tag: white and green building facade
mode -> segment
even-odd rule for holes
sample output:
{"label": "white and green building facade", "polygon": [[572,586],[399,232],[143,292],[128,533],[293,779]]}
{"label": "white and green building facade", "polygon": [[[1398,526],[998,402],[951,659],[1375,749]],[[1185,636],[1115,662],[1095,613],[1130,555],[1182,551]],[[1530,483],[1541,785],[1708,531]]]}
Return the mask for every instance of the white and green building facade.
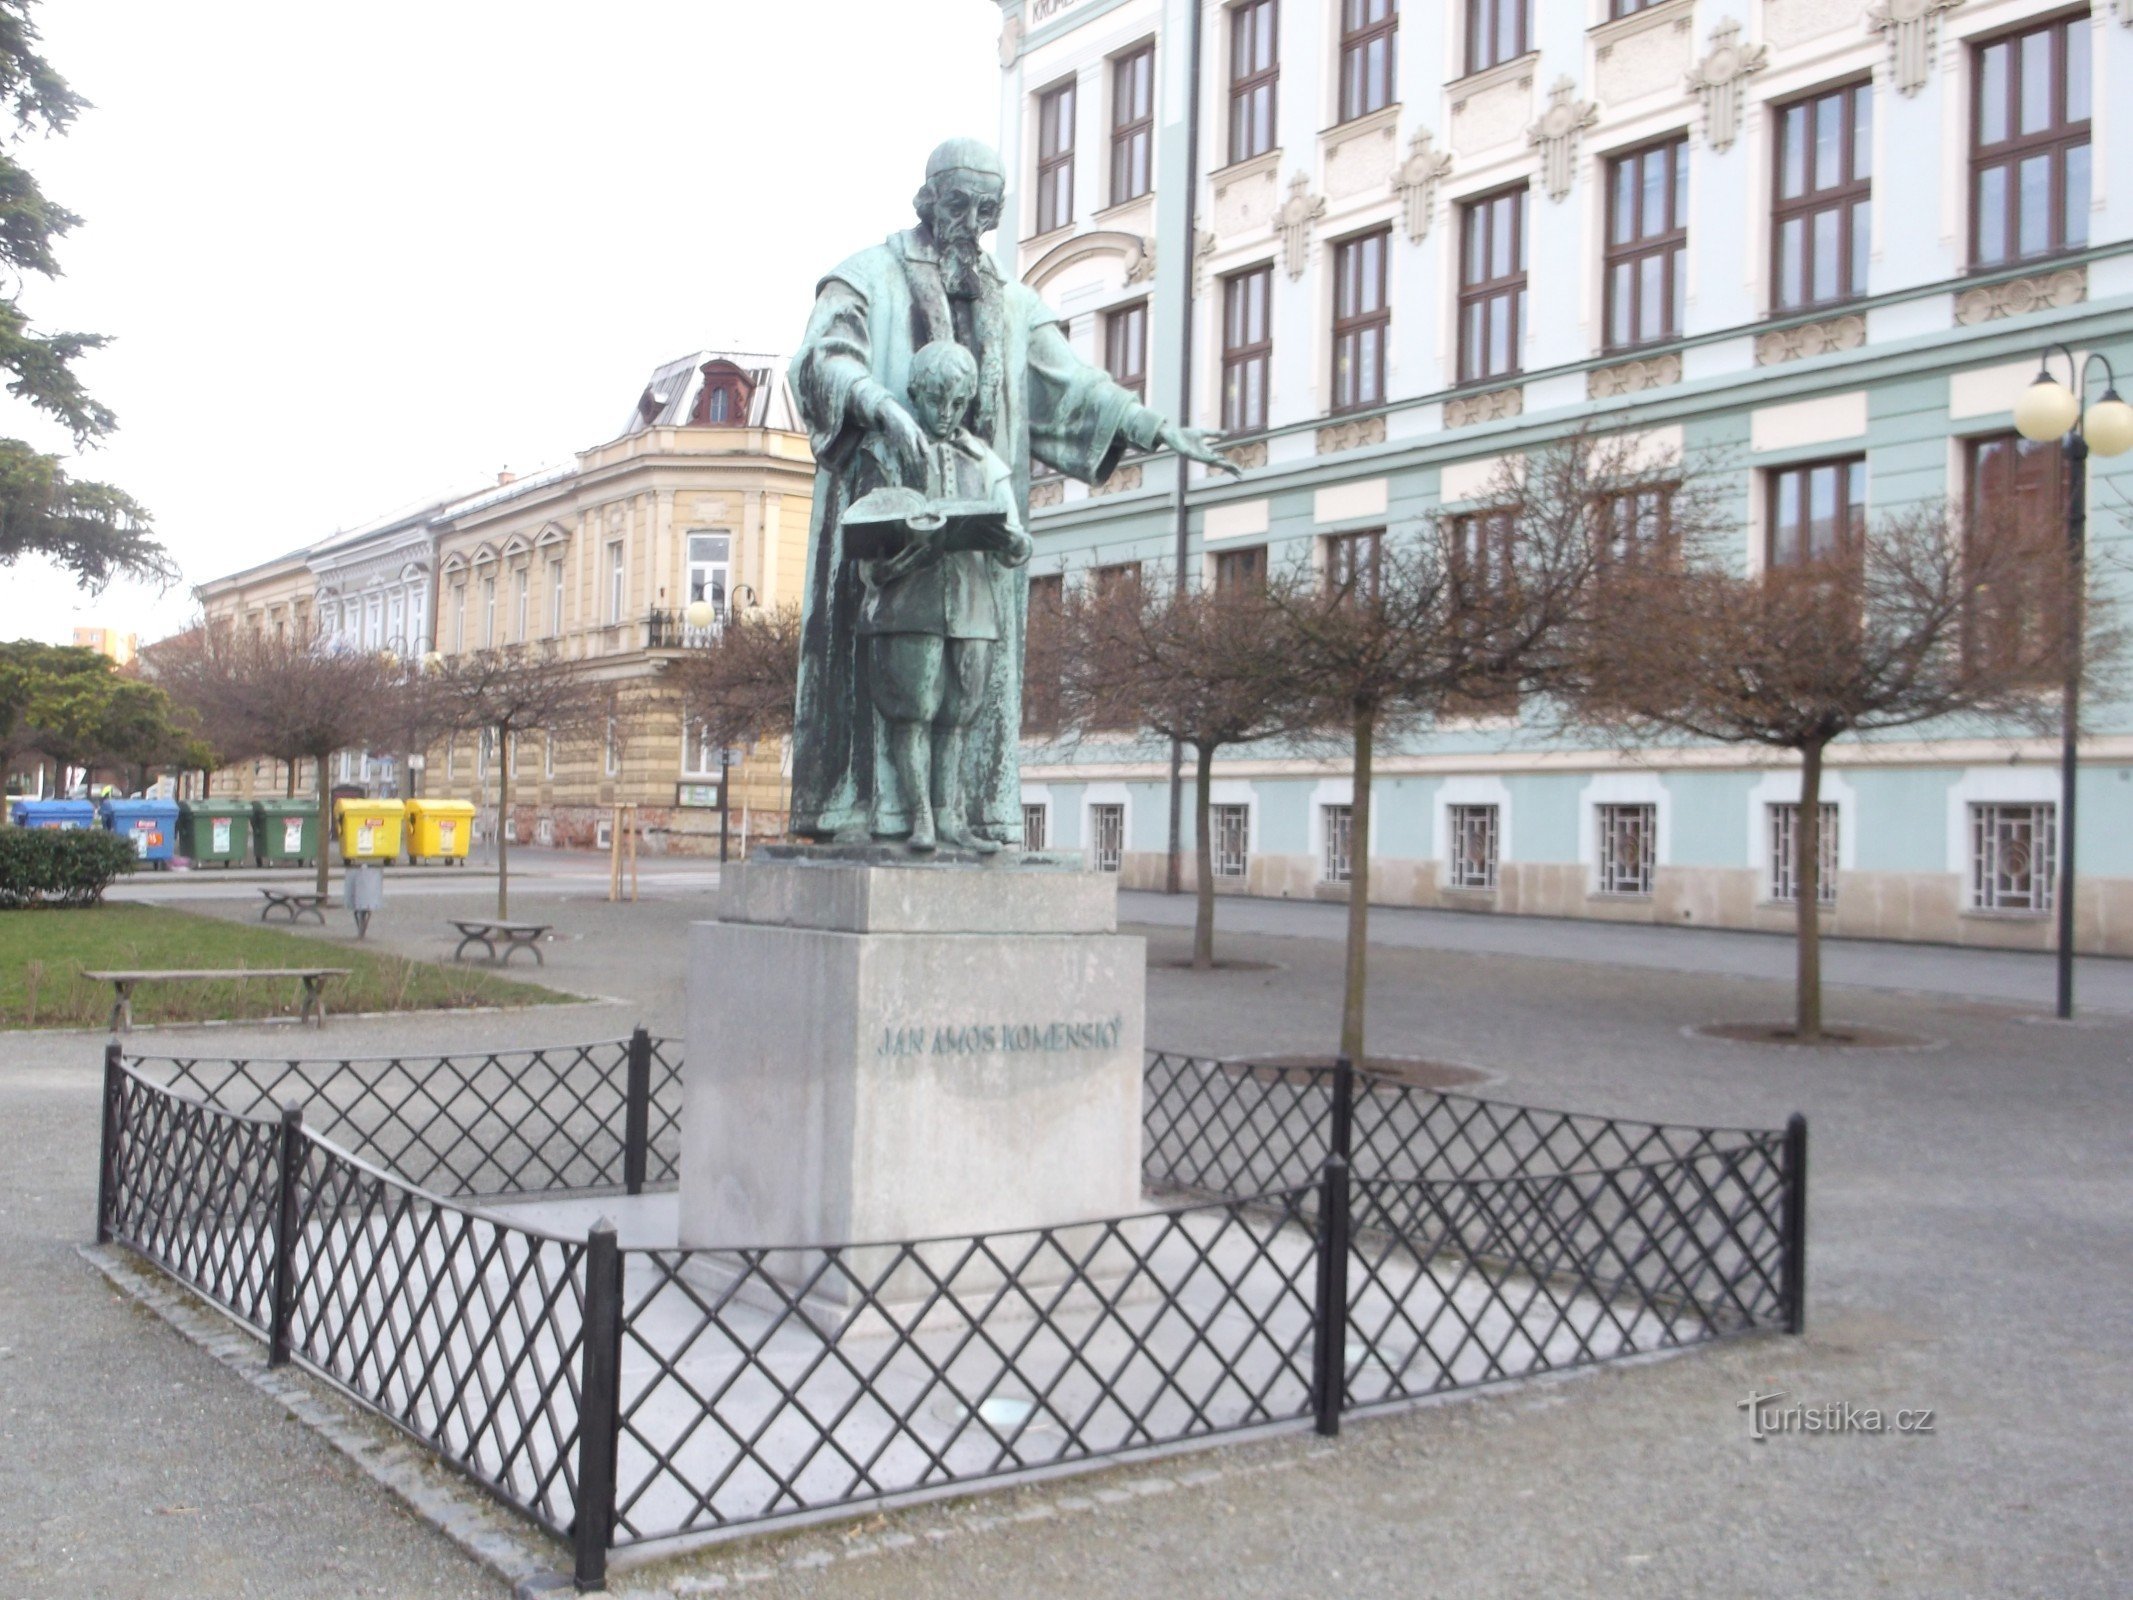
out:
{"label": "white and green building facade", "polygon": [[[1737,477],[1743,563],[1782,561],[1854,519],[1940,498],[2064,515],[2057,447],[2016,445],[2010,409],[2051,343],[2106,354],[2133,384],[2133,0],[2071,7],[2034,0],[1620,0],[1003,0],[1000,148],[1012,177],[999,259],[1066,317],[1076,344],[1164,410],[1230,432],[1241,481],[1192,470],[1180,498],[1170,457],[1133,462],[1096,490],[1053,478],[1033,487],[1034,572],[1077,584],[1102,566],[1173,561],[1182,506],[1188,573],[1212,583],[1297,559],[1344,560],[1343,543],[1479,500],[1505,461],[1590,424],[1633,433]],[[1433,726],[1380,753],[1374,799],[1373,896],[1392,903],[1739,927],[1789,927],[1796,765],[1727,747],[1640,754],[1570,744],[1512,720]],[[2052,943],[2058,740],[1981,728],[1934,729],[1838,746],[1823,791],[1834,820],[1832,933],[2042,948]],[[1216,765],[1217,887],[1276,896],[1345,897],[1351,776],[1341,762],[1254,747]],[[1161,883],[1169,840],[1168,751],[1146,742],[1084,739],[1025,752],[1025,807],[1051,846],[1083,848],[1138,886]],[[2133,955],[2133,705],[2089,706],[2081,750],[2078,947]],[[2092,590],[2103,605],[2129,603],[2133,456],[2090,463]]]}

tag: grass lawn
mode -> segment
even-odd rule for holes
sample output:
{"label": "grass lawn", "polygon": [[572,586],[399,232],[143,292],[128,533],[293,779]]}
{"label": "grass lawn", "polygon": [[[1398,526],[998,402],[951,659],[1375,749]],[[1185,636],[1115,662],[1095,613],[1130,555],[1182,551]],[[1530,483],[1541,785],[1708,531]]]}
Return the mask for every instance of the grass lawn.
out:
{"label": "grass lawn", "polygon": [[[109,1018],[113,986],[81,977],[82,970],[332,966],[352,969],[347,977],[328,981],[327,1013],[549,1004],[573,997],[483,971],[409,960],[164,907],[132,904],[109,904],[82,910],[35,909],[0,912],[0,1028],[102,1026]],[[264,979],[238,983],[208,981],[145,983],[134,992],[133,1015],[136,1028],[155,1023],[295,1016],[302,985],[296,979]]]}

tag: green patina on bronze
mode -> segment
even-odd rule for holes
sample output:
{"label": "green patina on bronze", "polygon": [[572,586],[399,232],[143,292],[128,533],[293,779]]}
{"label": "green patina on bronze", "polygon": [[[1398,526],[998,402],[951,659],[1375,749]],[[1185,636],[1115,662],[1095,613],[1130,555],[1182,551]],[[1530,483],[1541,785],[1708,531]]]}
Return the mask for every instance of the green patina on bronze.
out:
{"label": "green patina on bronze", "polygon": [[1166,449],[1233,473],[1207,434],[1168,422],[1070,349],[1062,322],[1024,285],[1004,281],[982,243],[998,223],[1005,178],[997,154],[976,140],[954,139],[935,150],[915,202],[920,224],[848,259],[823,280],[792,378],[818,461],[807,575],[794,747],[792,831],[815,840],[901,839],[920,852],[942,841],[982,852],[1020,843],[1019,727],[1028,586],[1028,493],[1032,458],[1087,483],[1102,482],[1128,448]]}

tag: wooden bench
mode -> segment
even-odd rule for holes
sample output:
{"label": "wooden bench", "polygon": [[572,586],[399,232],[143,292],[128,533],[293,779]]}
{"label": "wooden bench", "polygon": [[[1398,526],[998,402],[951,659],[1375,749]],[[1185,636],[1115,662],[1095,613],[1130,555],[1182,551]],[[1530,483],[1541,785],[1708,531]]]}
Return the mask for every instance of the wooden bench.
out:
{"label": "wooden bench", "polygon": [[[469,946],[478,944],[484,948],[492,964],[506,964],[514,952],[523,949],[533,954],[538,965],[545,966],[545,959],[537,944],[540,939],[552,931],[553,925],[484,919],[465,919],[447,918],[448,922],[460,931],[461,939],[454,953],[454,961],[462,961]],[[499,957],[497,940],[503,941],[504,947]]]}
{"label": "wooden bench", "polygon": [[244,981],[260,978],[298,978],[303,984],[301,1017],[322,1027],[325,1019],[323,988],[329,978],[348,975],[352,968],[223,968],[219,969],[169,969],[86,971],[81,975],[93,981],[106,981],[114,984],[115,1000],[109,1025],[114,1033],[130,1032],[132,991],[139,983],[161,981]]}
{"label": "wooden bench", "polygon": [[269,887],[259,890],[265,899],[259,920],[265,922],[271,913],[279,911],[284,913],[288,922],[294,924],[301,915],[310,915],[323,926],[325,921],[323,912],[329,897],[315,892],[283,890]]}

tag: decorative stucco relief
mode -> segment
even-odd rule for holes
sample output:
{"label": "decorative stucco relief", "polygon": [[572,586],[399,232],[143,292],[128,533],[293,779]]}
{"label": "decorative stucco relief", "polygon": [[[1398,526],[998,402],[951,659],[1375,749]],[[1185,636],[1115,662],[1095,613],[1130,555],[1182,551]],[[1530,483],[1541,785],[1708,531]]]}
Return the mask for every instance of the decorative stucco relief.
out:
{"label": "decorative stucco relief", "polygon": [[1758,364],[1766,365],[1862,347],[1865,343],[1866,324],[1863,316],[1851,314],[1819,322],[1803,324],[1757,335],[1754,358]]}
{"label": "decorative stucco relief", "polygon": [[1588,397],[1596,399],[1626,395],[1679,382],[1683,371],[1681,357],[1677,352],[1626,361],[1612,366],[1595,369],[1588,373]]}
{"label": "decorative stucco relief", "polygon": [[1264,466],[1268,459],[1268,448],[1265,440],[1256,440],[1225,449],[1222,453],[1239,468],[1248,470]]}
{"label": "decorative stucco relief", "polygon": [[1403,202],[1403,221],[1410,239],[1418,244],[1426,238],[1432,222],[1436,190],[1439,182],[1449,171],[1453,159],[1450,153],[1433,149],[1433,133],[1426,128],[1417,131],[1410,142],[1410,153],[1392,176],[1392,186]]}
{"label": "decorative stucco relief", "polygon": [[1890,47],[1892,78],[1899,92],[1905,95],[1917,94],[1929,79],[1940,14],[1961,4],[1963,0],[1885,0],[1865,12],[1869,29],[1887,34]]}
{"label": "decorative stucco relief", "polygon": [[1317,454],[1324,455],[1384,442],[1386,435],[1385,418],[1379,415],[1320,427],[1316,436]]}
{"label": "decorative stucco relief", "polygon": [[2040,310],[2066,307],[2086,301],[2086,268],[2072,267],[2049,273],[2013,279],[1967,290],[1956,296],[1955,321],[1960,325],[1972,325]]}
{"label": "decorative stucco relief", "polygon": [[1063,502],[1064,479],[1057,477],[1038,479],[1030,484],[1029,505],[1033,509],[1057,506]]}
{"label": "decorative stucco relief", "polygon": [[1600,100],[1610,106],[1661,91],[1671,92],[1688,68],[1691,46],[1691,19],[1686,12],[1653,26],[1625,31],[1597,46],[1594,53],[1595,89]]}
{"label": "decorative stucco relief", "polygon": [[1468,156],[1514,142],[1532,119],[1532,75],[1527,73],[1475,90],[1453,101],[1449,144],[1459,155]]}
{"label": "decorative stucco relief", "polygon": [[1382,192],[1397,163],[1397,108],[1389,108],[1378,116],[1324,138],[1324,190],[1330,199],[1341,199],[1373,191]]}
{"label": "decorative stucco relief", "polygon": [[1288,196],[1275,217],[1274,230],[1282,245],[1284,270],[1292,280],[1300,280],[1306,268],[1311,235],[1317,221],[1325,215],[1328,205],[1325,198],[1309,194],[1309,177],[1300,171],[1291,178]]}
{"label": "decorative stucco relief", "polygon": [[1744,80],[1767,67],[1768,46],[1757,44],[1743,48],[1738,42],[1741,30],[1738,21],[1728,18],[1710,33],[1711,51],[1686,75],[1687,88],[1701,98],[1706,139],[1711,149],[1720,153],[1730,148],[1737,138]]}
{"label": "decorative stucco relief", "polygon": [[1551,89],[1548,108],[1527,131],[1528,144],[1542,150],[1542,184],[1551,200],[1559,202],[1566,198],[1571,188],[1578,135],[1596,124],[1600,115],[1596,103],[1575,100],[1576,84],[1567,76],[1559,78]]}
{"label": "decorative stucco relief", "polygon": [[1465,427],[1485,422],[1509,419],[1523,414],[1523,387],[1513,386],[1483,393],[1457,396],[1444,403],[1443,424],[1447,429]]}
{"label": "decorative stucco relief", "polygon": [[1777,48],[1782,49],[1844,29],[1856,27],[1860,14],[1858,0],[1766,0],[1764,11],[1764,38]]}
{"label": "decorative stucco relief", "polygon": [[1090,486],[1091,496],[1103,496],[1141,488],[1143,480],[1143,468],[1138,464],[1129,464],[1118,468],[1103,482]]}

